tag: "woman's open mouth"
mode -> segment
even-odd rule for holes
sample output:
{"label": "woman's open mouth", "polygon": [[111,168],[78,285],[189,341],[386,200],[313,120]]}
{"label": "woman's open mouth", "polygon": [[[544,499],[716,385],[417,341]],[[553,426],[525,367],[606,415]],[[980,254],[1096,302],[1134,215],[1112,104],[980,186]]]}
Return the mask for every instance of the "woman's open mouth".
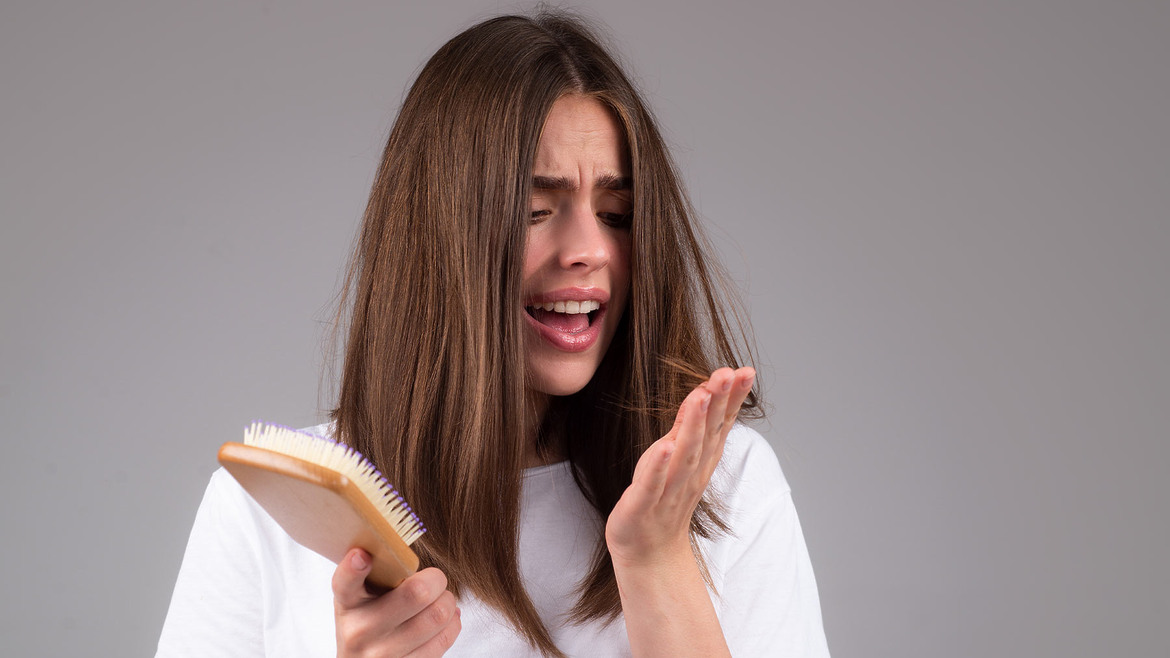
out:
{"label": "woman's open mouth", "polygon": [[559,350],[570,352],[583,351],[591,347],[600,335],[601,320],[605,312],[604,304],[597,300],[558,300],[532,303],[525,306],[527,323],[547,342]]}
{"label": "woman's open mouth", "polygon": [[588,329],[594,322],[599,314],[600,302],[593,300],[585,301],[567,301],[547,302],[541,305],[531,305],[526,307],[527,313],[538,322],[555,330],[571,334],[577,334]]}

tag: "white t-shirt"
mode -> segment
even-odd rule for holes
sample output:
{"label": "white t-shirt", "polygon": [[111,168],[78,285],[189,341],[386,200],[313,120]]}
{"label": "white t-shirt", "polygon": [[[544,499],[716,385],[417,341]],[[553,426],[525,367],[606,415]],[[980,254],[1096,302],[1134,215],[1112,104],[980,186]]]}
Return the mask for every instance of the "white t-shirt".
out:
{"label": "white t-shirt", "polygon": [[[195,521],[159,643],[158,656],[322,657],[336,655],[331,579],[336,565],[293,541],[222,468],[213,474]],[[815,581],[791,494],[772,449],[757,432],[738,424],[731,432],[712,485],[721,493],[732,535],[702,543],[716,590],[711,596],[733,656],[828,657]],[[587,569],[602,532],[602,522],[576,486],[567,461],[525,470],[522,494],[519,564],[524,585],[559,648],[570,656],[630,656],[623,618],[574,626],[561,621],[576,601],[573,590]],[[462,631],[447,656],[539,656],[499,613],[467,593],[460,600]],[[327,432],[327,426],[309,431]]]}

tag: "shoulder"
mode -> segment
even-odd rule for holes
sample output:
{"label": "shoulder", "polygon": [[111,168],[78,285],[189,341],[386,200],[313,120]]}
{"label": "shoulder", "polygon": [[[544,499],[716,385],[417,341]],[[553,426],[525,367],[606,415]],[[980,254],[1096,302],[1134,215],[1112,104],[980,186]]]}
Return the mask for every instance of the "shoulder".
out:
{"label": "shoulder", "polygon": [[748,426],[737,423],[729,433],[719,467],[713,478],[716,488],[724,495],[748,495],[755,498],[788,494],[790,488],[774,451],[764,437]]}
{"label": "shoulder", "polygon": [[730,531],[705,544],[714,590],[712,596],[732,655],[783,655],[828,658],[815,577],[789,487],[773,449],[757,431],[738,424],[730,431],[720,466],[712,481],[716,500]]}
{"label": "shoulder", "polygon": [[[198,514],[219,528],[226,537],[228,528],[235,528],[237,537],[246,538],[250,544],[261,546],[285,543],[292,541],[261,505],[254,500],[226,469],[219,467],[212,475],[206,489]],[[310,427],[303,428],[298,431],[325,438],[333,438],[335,424],[326,423]]]}
{"label": "shoulder", "polygon": [[336,422],[328,422],[317,425],[303,428],[298,431],[324,438],[327,438],[336,440]]}
{"label": "shoulder", "polygon": [[775,452],[765,438],[752,428],[737,423],[729,434],[721,462],[712,477],[709,492],[731,532],[715,542],[727,553],[721,557],[735,561],[737,553],[759,543],[760,538],[779,533],[786,534],[797,521],[789,484],[783,473]]}

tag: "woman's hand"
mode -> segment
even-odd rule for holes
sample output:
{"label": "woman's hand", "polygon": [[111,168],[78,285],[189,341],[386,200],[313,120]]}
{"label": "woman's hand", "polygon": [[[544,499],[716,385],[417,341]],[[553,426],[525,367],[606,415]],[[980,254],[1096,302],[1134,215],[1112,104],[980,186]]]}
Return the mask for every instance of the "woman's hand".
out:
{"label": "woman's hand", "polygon": [[447,580],[444,574],[436,568],[424,569],[407,578],[399,587],[378,595],[369,592],[363,585],[370,569],[371,559],[367,552],[356,548],[348,552],[335,571],[332,582],[338,650],[337,657],[378,656],[441,656],[453,643],[461,630],[460,613],[453,595],[446,590]]}
{"label": "woman's hand", "polygon": [[689,537],[690,519],[721,457],[726,437],[754,381],[754,369],[744,367],[737,370],[722,368],[714,372],[708,381],[695,388],[681,404],[672,429],[645,452],[639,460],[631,484],[613,510],[606,525],[606,541],[615,565],[653,565],[686,557],[693,560]]}
{"label": "woman's hand", "polygon": [[752,368],[722,368],[688,395],[681,406],[672,429],[646,451],[638,461],[632,481],[610,515],[606,525],[605,539],[612,559],[632,654],[638,658],[700,656],[707,658],[729,655],[727,644],[690,543],[689,531],[692,516],[722,455],[725,439],[756,377]]}

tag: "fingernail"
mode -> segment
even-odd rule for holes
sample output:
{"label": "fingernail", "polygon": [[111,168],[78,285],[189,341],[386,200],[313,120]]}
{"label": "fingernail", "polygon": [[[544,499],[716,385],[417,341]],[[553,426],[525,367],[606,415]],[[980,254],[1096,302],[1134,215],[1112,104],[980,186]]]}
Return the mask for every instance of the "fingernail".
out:
{"label": "fingernail", "polygon": [[734,377],[733,379],[725,380],[722,386],[722,392],[726,392],[730,391]]}
{"label": "fingernail", "polygon": [[354,570],[359,571],[364,571],[369,565],[369,561],[365,558],[365,554],[361,551],[356,551],[351,558],[351,565]]}
{"label": "fingernail", "polygon": [[708,408],[710,403],[711,397],[709,393],[703,396],[700,401],[700,410],[705,412]]}

